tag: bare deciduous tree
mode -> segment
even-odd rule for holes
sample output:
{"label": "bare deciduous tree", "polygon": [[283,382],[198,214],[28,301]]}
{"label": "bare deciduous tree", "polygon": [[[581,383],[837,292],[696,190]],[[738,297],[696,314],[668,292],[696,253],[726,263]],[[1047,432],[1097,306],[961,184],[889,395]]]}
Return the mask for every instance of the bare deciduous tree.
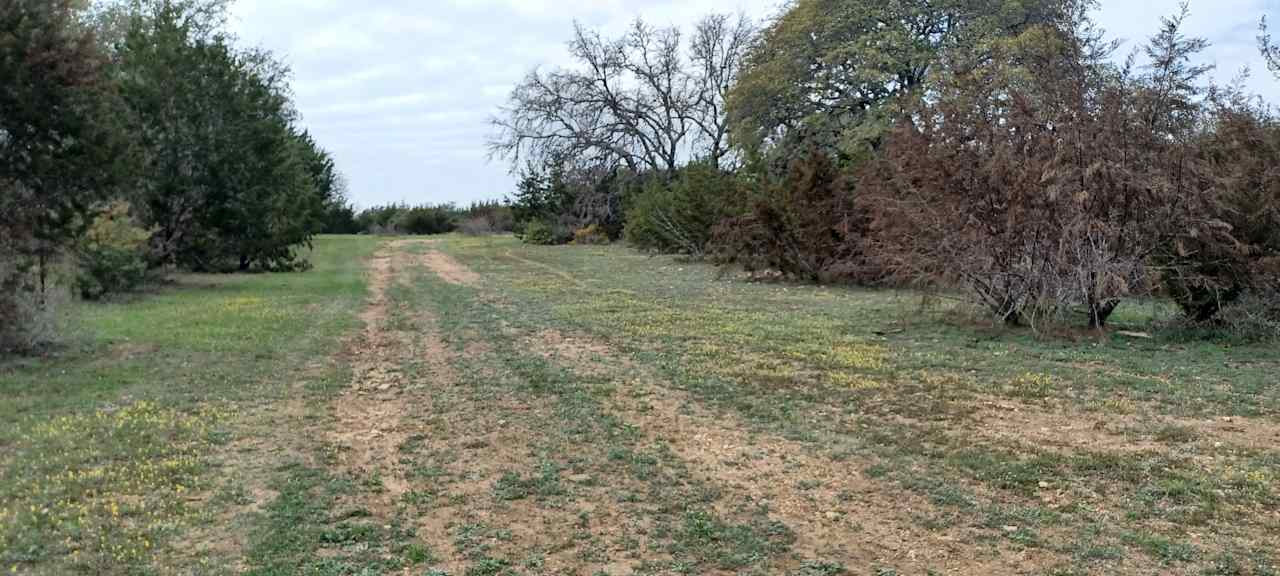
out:
{"label": "bare deciduous tree", "polygon": [[689,159],[709,158],[718,165],[730,156],[724,109],[726,95],[736,79],[737,70],[754,29],[747,18],[711,15],[701,21],[687,45],[679,28],[652,26],[638,19],[621,38],[611,39],[577,24],[569,48],[577,67],[546,72],[534,70],[514,89],[506,106],[492,121],[495,131],[488,144],[492,157],[505,159],[518,168],[526,160],[623,166],[635,173],[650,171],[671,175]]}
{"label": "bare deciduous tree", "polygon": [[1267,21],[1264,16],[1260,23],[1258,40],[1259,48],[1267,63],[1268,69],[1278,78],[1280,78],[1280,45],[1273,43],[1269,28]]}
{"label": "bare deciduous tree", "polygon": [[706,17],[697,25],[692,41],[691,51],[695,89],[691,120],[699,127],[699,138],[708,161],[717,168],[724,168],[725,160],[732,154],[728,135],[730,128],[727,112],[727,99],[737,80],[742,63],[757,31],[751,20],[742,14],[735,18],[722,14],[713,14]]}

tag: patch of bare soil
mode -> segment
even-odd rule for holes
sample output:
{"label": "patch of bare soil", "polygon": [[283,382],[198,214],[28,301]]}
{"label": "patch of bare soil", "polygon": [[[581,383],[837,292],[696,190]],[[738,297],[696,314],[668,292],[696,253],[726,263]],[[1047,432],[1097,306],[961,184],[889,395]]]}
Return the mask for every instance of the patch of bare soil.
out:
{"label": "patch of bare soil", "polygon": [[[535,457],[526,449],[531,433],[520,423],[526,418],[545,418],[550,416],[543,408],[513,401],[491,400],[488,404],[454,395],[447,399],[438,399],[448,407],[437,411],[438,416],[429,421],[421,436],[423,443],[416,451],[423,465],[433,468],[441,476],[412,479],[413,489],[431,493],[430,503],[413,513],[411,523],[416,526],[418,535],[442,561],[435,566],[451,574],[462,574],[468,566],[461,551],[455,545],[464,526],[490,526],[510,531],[511,537],[502,543],[486,535],[481,536],[487,546],[519,546],[526,549],[537,546],[541,540],[558,533],[542,525],[543,515],[528,502],[511,503],[522,510],[516,517],[521,523],[498,521],[502,515],[491,500],[496,480],[506,472],[526,472],[534,467]],[[530,530],[521,529],[523,525],[532,525]]]}
{"label": "patch of bare soil", "polygon": [[[851,568],[880,565],[896,566],[914,573],[934,568],[948,574],[1038,574],[1062,560],[1052,553],[1037,549],[1013,550],[976,546],[973,531],[966,527],[926,530],[920,521],[938,512],[924,497],[862,475],[870,463],[853,459],[836,461],[809,445],[768,434],[752,432],[746,423],[730,414],[711,412],[686,392],[674,389],[641,370],[637,377],[627,382],[612,406],[617,415],[638,428],[650,444],[665,444],[687,464],[695,479],[724,490],[721,502],[746,502],[768,508],[770,517],[787,525],[796,535],[792,558],[779,559],[773,569],[782,574],[797,569],[803,560],[837,561]],[[547,331],[527,341],[541,353],[583,373],[597,373],[607,365],[635,367],[602,343],[588,337]],[[736,512],[723,506],[719,512],[729,518]]]}
{"label": "patch of bare soil", "polygon": [[1192,420],[1183,418],[1170,420],[1172,425],[1185,426],[1212,440],[1242,448],[1257,449],[1275,449],[1280,446],[1280,421],[1267,418],[1237,417],[1218,417],[1220,418]]}
{"label": "patch of bare soil", "polygon": [[[625,417],[641,428],[656,442],[664,442],[689,463],[699,476],[755,503],[767,506],[772,517],[787,524],[798,536],[793,550],[802,558],[840,561],[848,566],[890,565],[919,571],[942,568],[953,574],[1026,574],[1055,563],[1057,559],[1040,551],[1026,551],[1022,557],[983,558],[976,550],[970,533],[964,528],[929,531],[921,527],[921,519],[935,514],[935,508],[919,495],[864,476],[861,471],[870,463],[852,460],[837,461],[816,452],[812,446],[766,434],[750,434],[745,424],[728,415],[711,413],[698,405],[688,394],[655,384],[639,385],[644,397],[624,410]],[[796,568],[784,561],[784,568]]]}
{"label": "patch of bare soil", "polygon": [[423,264],[447,282],[455,285],[474,286],[480,281],[480,276],[448,255],[438,251],[431,251],[422,256]]}
{"label": "patch of bare soil", "polygon": [[[543,357],[580,374],[593,376],[603,374],[620,361],[607,345],[589,338],[565,334],[559,330],[547,329],[524,339],[526,345]],[[623,365],[632,366],[630,362],[622,360]]]}
{"label": "patch of bare soil", "polygon": [[[454,549],[449,561],[440,566],[450,573],[462,573],[466,566],[457,556],[469,547],[483,546],[492,557],[515,560],[537,557],[542,574],[632,574],[639,565],[638,550],[653,560],[649,537],[652,528],[642,514],[624,508],[617,500],[620,491],[642,492],[645,486],[628,478],[604,478],[595,471],[562,469],[558,473],[559,494],[530,494],[511,498],[502,494],[501,479],[511,473],[526,482],[541,474],[542,457],[553,463],[561,461],[563,454],[539,454],[535,452],[557,423],[553,399],[509,395],[496,397],[463,386],[434,394],[439,406],[417,452],[427,455],[426,462],[442,465],[445,476],[423,484],[435,492],[431,505],[420,511],[415,523],[434,551]],[[467,333],[460,363],[491,377],[492,348],[480,334]],[[471,530],[467,543],[459,543],[464,530]]]}
{"label": "patch of bare soil", "polygon": [[397,463],[397,447],[410,435],[401,422],[408,411],[401,398],[407,381],[401,369],[411,348],[411,335],[393,331],[389,326],[390,306],[387,290],[394,277],[395,269],[404,263],[395,244],[375,256],[370,268],[369,287],[372,302],[360,316],[365,327],[362,333],[348,344],[347,353],[353,374],[351,386],[333,403],[332,409],[336,422],[329,441],[346,449],[339,454],[340,465],[361,476],[380,479],[386,489],[375,510],[387,515],[397,500],[409,489],[404,472]]}
{"label": "patch of bare soil", "polygon": [[1056,405],[1048,407],[1032,405],[1001,399],[988,399],[981,402],[969,415],[976,426],[963,430],[966,434],[1021,443],[1063,453],[1093,452],[1134,453],[1169,450],[1169,443],[1159,438],[1162,428],[1181,428],[1187,431],[1186,443],[1255,450],[1268,450],[1280,445],[1280,422],[1264,418],[1224,417],[1197,419],[1125,414],[1087,412],[1070,406]]}
{"label": "patch of bare soil", "polygon": [[[426,311],[413,310],[415,330],[406,330],[391,321],[397,311],[387,292],[394,283],[407,281],[406,273],[414,267],[425,263],[404,250],[412,241],[398,241],[385,246],[372,260],[369,272],[370,303],[360,316],[364,324],[363,331],[349,340],[343,353],[352,369],[352,383],[329,407],[334,420],[325,432],[327,441],[338,448],[336,465],[350,476],[381,486],[359,492],[358,501],[344,504],[369,510],[377,520],[386,521],[398,515],[404,496],[416,488],[401,449],[411,437],[430,436],[429,421],[421,415],[432,410],[432,390],[451,387],[457,379],[450,362],[452,354],[433,327],[434,321]],[[449,548],[440,544],[450,541],[447,532],[427,529],[422,535],[442,557],[451,571],[461,566],[460,561],[447,555]]]}
{"label": "patch of bare soil", "polygon": [[[558,480],[565,492],[544,498],[535,494],[508,501],[498,494],[500,478],[509,471],[530,478],[538,473],[538,456],[518,448],[531,444],[530,429],[513,419],[497,422],[505,430],[472,437],[471,446],[475,446],[450,466],[451,471],[465,471],[450,483],[440,506],[425,512],[419,520],[420,532],[427,536],[436,550],[458,541],[465,527],[482,528],[479,541],[493,557],[519,561],[526,558],[538,558],[541,574],[631,574],[638,565],[638,558],[628,558],[628,540],[648,558],[654,559],[648,538],[652,528],[645,520],[623,509],[617,502],[618,491],[638,491],[642,488],[625,480],[563,470]],[[551,410],[538,406],[524,408],[529,418],[556,419]],[[454,563],[447,571],[461,575],[465,566]],[[520,407],[508,405],[489,409],[502,413]]]}
{"label": "patch of bare soil", "polygon": [[967,416],[975,425],[962,427],[962,434],[1026,445],[1063,454],[1077,453],[1081,451],[1102,452],[1137,453],[1167,448],[1148,436],[1135,433],[1133,428],[1123,425],[1134,422],[1129,416],[1122,416],[1083,413],[1060,406],[1051,409],[1004,400],[986,400]]}

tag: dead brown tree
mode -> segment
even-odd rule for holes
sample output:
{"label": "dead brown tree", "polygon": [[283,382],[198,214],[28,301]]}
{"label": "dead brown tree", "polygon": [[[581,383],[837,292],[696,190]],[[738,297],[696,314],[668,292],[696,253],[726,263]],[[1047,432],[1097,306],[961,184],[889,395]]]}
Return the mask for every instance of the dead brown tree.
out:
{"label": "dead brown tree", "polygon": [[1104,327],[1122,299],[1145,292],[1152,285],[1148,264],[1179,235],[1209,226],[1193,143],[1203,109],[1197,100],[1199,80],[1209,69],[1189,62],[1206,44],[1180,34],[1186,11],[1168,20],[1146,50],[1149,63],[1141,74],[1132,63],[1119,68],[1109,62],[1114,45],[1104,41],[1088,19],[1086,2],[1054,26],[1038,26],[974,59],[953,55],[930,97],[901,118],[884,156],[872,165],[864,181],[875,201],[875,235],[886,265],[903,278],[964,289],[1003,322],[1027,322],[1076,310],[1084,311],[1091,327]]}

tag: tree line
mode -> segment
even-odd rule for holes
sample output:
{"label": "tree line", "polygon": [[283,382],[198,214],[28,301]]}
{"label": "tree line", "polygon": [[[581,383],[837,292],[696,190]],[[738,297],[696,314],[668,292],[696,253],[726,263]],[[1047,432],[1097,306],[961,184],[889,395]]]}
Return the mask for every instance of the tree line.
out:
{"label": "tree line", "polygon": [[[1178,303],[1189,322],[1250,325],[1280,335],[1280,121],[1267,101],[1245,92],[1242,82],[1215,86],[1200,58],[1209,43],[1185,34],[1188,6],[1164,18],[1159,32],[1125,58],[1092,19],[1093,0],[904,0],[795,0],[759,27],[741,16],[709,15],[688,33],[638,22],[614,39],[577,25],[570,46],[573,66],[528,74],[495,117],[489,150],[521,176],[514,201],[515,229],[538,243],[564,243],[590,233],[628,241],[647,251],[680,253],[799,280],[924,288],[963,296],[1001,323],[1039,325],[1078,322],[1104,328],[1122,301],[1160,296]],[[1279,51],[1262,19],[1257,42],[1273,74],[1280,75]]]}
{"label": "tree line", "polygon": [[451,203],[411,205],[406,203],[394,203],[375,206],[359,210],[345,203],[333,206],[326,216],[324,232],[332,234],[411,235],[434,235],[458,232],[469,235],[503,234],[512,232],[514,224],[512,209],[508,204],[498,201],[477,201],[463,208]]}
{"label": "tree line", "polygon": [[332,157],[300,125],[292,102],[287,65],[265,50],[239,47],[225,28],[226,0],[10,0],[0,3],[0,109],[0,351],[29,348],[43,336],[35,328],[48,307],[49,284],[66,280],[89,299],[135,287],[153,270],[175,268],[206,272],[299,270],[307,266],[302,252],[333,210],[345,204],[342,180]]}

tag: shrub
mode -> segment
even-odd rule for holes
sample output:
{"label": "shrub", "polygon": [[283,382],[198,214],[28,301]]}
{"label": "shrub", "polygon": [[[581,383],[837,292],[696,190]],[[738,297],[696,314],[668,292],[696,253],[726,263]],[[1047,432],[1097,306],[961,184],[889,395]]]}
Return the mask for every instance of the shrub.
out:
{"label": "shrub", "polygon": [[568,243],[572,237],[565,227],[542,220],[532,220],[526,226],[522,238],[524,244],[539,245],[558,245]]}
{"label": "shrub", "polygon": [[591,163],[577,165],[560,162],[548,162],[541,164],[532,164],[522,172],[515,196],[509,202],[513,230],[520,237],[529,223],[538,219],[554,227],[560,244],[572,240],[572,231],[595,223],[612,240],[620,238],[623,230],[625,197],[632,192],[637,179],[633,173],[620,167]]}
{"label": "shrub", "polygon": [[513,210],[511,206],[497,202],[478,202],[470,205],[467,209],[460,212],[457,217],[463,220],[459,227],[462,233],[470,235],[481,235],[505,233],[513,231],[514,225]]}
{"label": "shrub", "polygon": [[404,233],[414,235],[426,235],[445,234],[453,231],[456,227],[453,220],[450,207],[446,206],[421,206],[406,209],[399,213],[395,220],[395,227]]}
{"label": "shrub", "polygon": [[41,324],[48,314],[48,271],[82,231],[88,208],[130,182],[138,166],[133,151],[137,138],[123,127],[118,85],[110,71],[112,60],[83,18],[82,3],[69,0],[44,0],[36,2],[0,1],[0,78],[4,79],[0,95],[0,352],[27,349],[45,338]]}
{"label": "shrub", "polygon": [[736,178],[708,164],[699,163],[685,167],[674,180],[669,183],[654,179],[641,191],[626,214],[625,237],[629,243],[643,250],[664,253],[680,253],[702,257],[712,239],[715,226],[736,213],[732,209],[738,187]]}
{"label": "shrub", "polygon": [[610,238],[599,225],[593,224],[584,228],[580,228],[574,232],[574,238],[573,243],[577,245],[606,245],[611,242]]}
{"label": "shrub", "polygon": [[476,216],[463,221],[457,228],[462,234],[470,236],[480,236],[491,235],[497,233],[489,219],[481,216]]}
{"label": "shrub", "polygon": [[1254,291],[1246,294],[1221,308],[1216,324],[1224,327],[1234,336],[1250,340],[1271,340],[1280,339],[1280,291]]}
{"label": "shrub", "polygon": [[357,234],[364,231],[357,219],[355,209],[341,197],[326,205],[323,216],[323,234]]}
{"label": "shrub", "polygon": [[94,300],[108,294],[132,291],[146,279],[147,267],[145,248],[150,236],[149,232],[137,226],[130,217],[128,203],[117,202],[112,204],[96,217],[76,249],[76,254],[79,266],[75,281],[76,288],[84,298]]}
{"label": "shrub", "polygon": [[867,225],[866,213],[856,201],[852,180],[839,172],[832,160],[816,147],[810,147],[807,153],[793,160],[784,181],[767,188],[767,193],[758,198],[748,214],[725,221],[714,229],[715,257],[722,263],[735,263],[750,271],[775,271],[789,277],[811,281],[848,281],[860,283],[870,282],[879,276],[879,269],[867,258],[864,233]]}
{"label": "shrub", "polygon": [[563,215],[569,214],[575,201],[571,188],[566,178],[563,166],[555,163],[546,163],[542,165],[532,163],[522,172],[515,196],[510,202],[515,231],[522,236],[533,222],[538,221],[548,224]]}
{"label": "shrub", "polygon": [[1168,20],[1146,50],[1154,63],[1141,76],[1108,60],[1109,49],[1084,22],[1072,19],[1053,27],[1039,27],[971,54],[956,54],[944,62],[931,96],[900,117],[881,154],[861,180],[877,211],[873,226],[877,256],[905,279],[964,290],[1002,323],[1057,321],[1074,312],[1087,316],[1090,327],[1103,328],[1123,298],[1150,291],[1150,259],[1180,233],[1211,228],[1211,219],[1201,210],[1204,195],[1197,176],[1192,143],[1202,117],[1195,85],[1206,70],[1186,63],[1204,44],[1181,34],[1182,17]]}
{"label": "shrub", "polygon": [[0,355],[30,350],[47,335],[41,329],[47,316],[45,307],[41,306],[39,287],[34,278],[29,262],[5,249],[4,240],[0,238]]}
{"label": "shrub", "polygon": [[364,232],[371,234],[398,234],[396,227],[398,219],[402,211],[407,210],[407,206],[394,205],[376,206],[361,211],[356,218],[359,229]]}
{"label": "shrub", "polygon": [[1275,262],[1280,253],[1280,173],[1275,168],[1280,162],[1280,121],[1265,106],[1237,94],[1215,95],[1213,123],[1197,144],[1205,181],[1201,185],[1209,194],[1205,207],[1206,223],[1176,236],[1161,263],[1163,284],[1166,291],[1182,308],[1188,319],[1194,322],[1207,322],[1228,306],[1252,292],[1266,292],[1276,276],[1268,262]]}

